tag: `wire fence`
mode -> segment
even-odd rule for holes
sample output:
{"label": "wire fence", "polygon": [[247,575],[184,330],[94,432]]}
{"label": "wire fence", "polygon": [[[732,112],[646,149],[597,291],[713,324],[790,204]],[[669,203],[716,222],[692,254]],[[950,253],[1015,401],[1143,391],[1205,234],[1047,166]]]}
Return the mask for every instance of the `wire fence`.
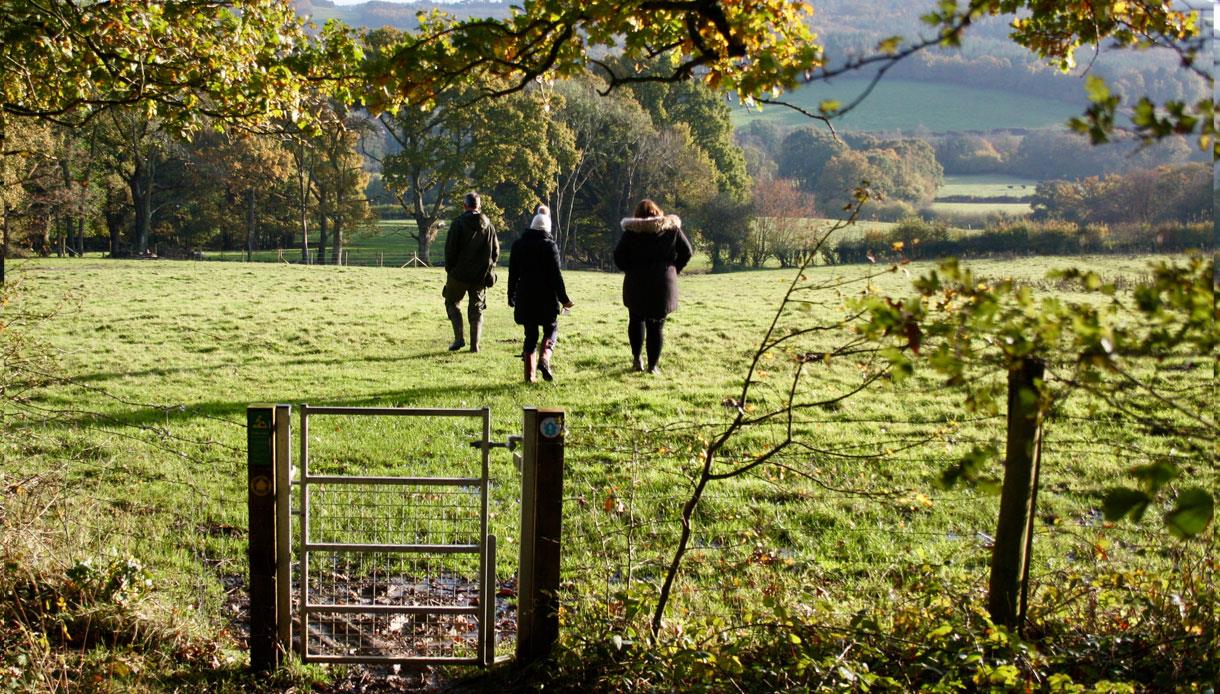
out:
{"label": "wire fence", "polygon": [[[932,578],[951,578],[980,592],[985,588],[998,500],[981,489],[938,489],[935,475],[970,446],[1003,441],[1003,416],[891,418],[826,412],[801,414],[796,420],[804,443],[734,478],[713,482],[693,515],[693,538],[680,566],[668,623],[768,624],[759,606],[770,599],[796,608],[829,603],[842,610],[907,598],[902,587]],[[59,572],[88,557],[137,557],[187,617],[206,625],[223,613],[239,635],[245,625],[244,420],[210,416],[219,434],[191,436],[191,409],[121,401],[108,413],[10,400],[3,417],[9,462],[0,471],[7,554],[46,557]],[[563,534],[563,610],[602,622],[606,632],[622,631],[647,617],[674,558],[682,514],[708,442],[724,428],[724,421],[595,425],[569,412]],[[1039,591],[1099,567],[1148,570],[1170,557],[1155,526],[1114,526],[1104,520],[1098,499],[1107,479],[1142,460],[1176,453],[1154,438],[1134,436],[1123,419],[1061,413],[1048,420],[1030,579],[1035,616]],[[399,543],[468,542],[476,529],[469,490],[344,488],[317,488],[320,515],[315,540]],[[471,605],[478,566],[470,556],[329,553],[315,555],[310,590],[344,606]],[[475,651],[472,615],[377,614],[360,617],[339,610],[319,617],[310,648],[358,655],[413,650],[437,657],[464,657]],[[496,614],[503,653],[513,636],[519,481],[501,459],[491,498],[494,533],[504,538]],[[470,431],[437,432],[408,427],[403,433],[429,445],[408,457],[430,470],[444,470],[469,451]],[[333,444],[332,464],[355,461],[366,469],[394,464],[394,460],[370,460],[361,446],[388,434],[375,426],[327,433]],[[750,434],[718,464],[729,468],[775,441],[777,424]],[[1203,469],[1199,480],[1215,487],[1215,469]]]}
{"label": "wire fence", "polygon": [[256,251],[249,254],[243,251],[227,251],[200,253],[191,258],[195,260],[219,262],[251,262],[266,263],[322,265],[398,268],[419,267],[428,267],[440,264],[440,260],[432,251],[424,258],[416,251],[394,250],[380,250],[357,248],[345,248],[335,252],[328,251],[322,258],[314,251],[304,257],[299,249],[283,249]]}
{"label": "wire fence", "polygon": [[[832,612],[849,612],[904,599],[901,588],[934,580],[952,582],[968,594],[981,595],[986,589],[999,505],[998,494],[976,488],[942,490],[935,476],[954,461],[945,435],[924,436],[953,426],[952,447],[956,452],[976,441],[1003,441],[1003,416],[977,418],[964,427],[961,420],[886,421],[884,432],[866,422],[811,417],[802,422],[833,452],[858,451],[864,463],[799,449],[729,480],[712,481],[693,515],[690,549],[681,559],[675,593],[665,616],[669,624],[769,624],[773,618],[764,604],[782,603],[790,607],[820,605]],[[640,629],[674,560],[683,507],[693,492],[702,444],[717,433],[716,425],[640,428],[582,426],[575,422],[568,440],[572,474],[565,481],[565,578],[569,580],[565,606],[604,624],[606,634]],[[1117,526],[1104,520],[1099,501],[1105,476],[1082,474],[1076,465],[1111,459],[1116,472],[1135,462],[1122,443],[1122,423],[1108,425],[1113,438],[1074,436],[1070,420],[1048,422],[1029,579],[1031,614],[1038,614],[1037,599],[1043,588],[1065,586],[1065,576],[1101,571],[1147,571],[1160,559],[1169,561],[1162,531],[1153,524]]]}

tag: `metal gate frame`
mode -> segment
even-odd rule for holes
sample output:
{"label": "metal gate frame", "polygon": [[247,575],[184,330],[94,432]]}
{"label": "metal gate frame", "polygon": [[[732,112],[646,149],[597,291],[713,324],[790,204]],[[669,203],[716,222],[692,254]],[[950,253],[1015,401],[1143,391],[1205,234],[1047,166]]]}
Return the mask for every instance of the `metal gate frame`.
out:
{"label": "metal gate frame", "polygon": [[[488,533],[489,460],[491,447],[496,446],[490,439],[490,408],[468,409],[371,407],[313,407],[302,403],[300,410],[299,477],[292,483],[299,487],[299,605],[300,655],[303,662],[386,664],[449,664],[490,665],[495,659],[495,565],[496,537]],[[481,450],[481,473],[479,477],[447,478],[329,475],[312,475],[309,471],[308,437],[310,415],[441,417],[469,417],[482,419],[482,438],[470,444]],[[315,543],[309,538],[310,484],[352,484],[478,487],[480,496],[480,543],[463,545],[327,543]],[[311,551],[343,551],[359,553],[477,553],[479,557],[478,584],[479,605],[475,606],[373,605],[345,605],[308,602],[309,556]],[[479,625],[475,657],[415,657],[309,654],[308,621],[310,612],[380,614],[474,614]],[[282,595],[288,592],[285,584]]]}

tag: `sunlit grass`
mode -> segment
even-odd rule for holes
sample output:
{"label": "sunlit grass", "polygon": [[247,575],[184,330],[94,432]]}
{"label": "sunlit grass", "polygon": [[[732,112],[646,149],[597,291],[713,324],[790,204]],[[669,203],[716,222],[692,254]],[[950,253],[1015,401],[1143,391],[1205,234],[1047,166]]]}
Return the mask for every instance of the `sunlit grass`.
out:
{"label": "sunlit grass", "polygon": [[[209,580],[245,575],[245,408],[252,403],[421,407],[490,408],[494,440],[519,433],[523,406],[563,407],[569,413],[565,481],[564,574],[573,608],[652,596],[669,558],[692,469],[706,441],[730,420],[747,363],[793,274],[780,270],[682,277],[682,308],[670,317],[659,378],[631,372],[618,274],[566,272],[574,309],[561,319],[555,383],[523,384],[519,354],[521,337],[500,284],[489,292],[483,352],[448,352],[449,330],[440,296],[443,270],[90,259],[10,262],[10,277],[23,286],[25,308],[57,312],[29,328],[52,347],[65,380],[37,397],[37,408],[61,413],[38,432],[40,444],[6,465],[53,467],[66,457],[102,461],[72,468],[82,487],[127,503],[78,504],[91,529],[125,528],[98,546],[122,537],[155,537],[158,543],[128,546],[164,571],[190,571]],[[715,484],[696,517],[696,537],[672,615],[736,614],[768,593],[799,595],[816,587],[842,612],[884,599],[914,565],[984,581],[998,499],[973,490],[938,491],[932,480],[973,444],[1003,442],[1003,417],[981,418],[964,411],[960,397],[935,381],[903,383],[886,383],[835,406],[803,411],[795,420],[800,438],[824,453],[795,453],[778,466]],[[1065,566],[1095,562],[1094,545],[1104,539],[1110,561],[1158,562],[1138,550],[1165,533],[1155,526],[1106,528],[1098,518],[1100,494],[1138,460],[1124,446],[1121,423],[1091,419],[1092,406],[1076,398],[1049,425],[1039,505],[1044,518],[1035,552],[1035,581],[1049,580]],[[478,429],[321,417],[311,424],[310,447],[325,469],[382,474],[465,474],[477,459],[469,444]],[[519,480],[508,453],[492,454],[492,530],[501,540],[501,578],[515,571]],[[980,276],[1013,276],[1055,293],[1061,290],[1040,281],[1049,267],[1086,263],[1109,277],[1138,277],[1146,259],[1109,257],[974,262]],[[846,359],[807,367],[801,397],[816,400],[853,387],[868,364]],[[864,282],[818,292],[813,310],[786,318],[784,326],[836,322]],[[752,406],[761,412],[782,402],[793,363],[778,356],[762,364]],[[143,507],[170,509],[193,520],[190,526],[138,533]],[[879,290],[900,294],[930,265],[915,263],[868,282]],[[779,435],[773,426],[744,435],[726,449],[734,457],[756,453]],[[872,268],[849,266],[809,270],[812,282],[857,278]],[[835,332],[800,344],[803,349],[829,348],[846,336]],[[209,568],[189,569],[202,553]],[[207,609],[220,610],[214,593]]]}

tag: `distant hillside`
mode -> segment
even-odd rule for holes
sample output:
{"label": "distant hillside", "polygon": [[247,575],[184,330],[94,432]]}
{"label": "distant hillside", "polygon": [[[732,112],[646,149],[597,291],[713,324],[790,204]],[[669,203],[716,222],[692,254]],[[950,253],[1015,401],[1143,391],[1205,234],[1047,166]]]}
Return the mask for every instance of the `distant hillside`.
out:
{"label": "distant hillside", "polygon": [[[1011,129],[1033,129],[1063,125],[1069,118],[1080,113],[1084,105],[1046,98],[1014,94],[1009,91],[957,84],[931,83],[887,76],[857,108],[834,121],[836,129],[880,132],[933,133]],[[867,87],[868,80],[856,78],[836,80],[832,83],[814,83],[783,96],[783,100],[812,112],[817,112],[819,102],[834,99],[846,105]],[[745,107],[733,108],[733,122],[738,128],[758,119],[781,126],[811,125],[817,123],[797,111],[769,104],[760,111]]]}
{"label": "distant hillside", "polygon": [[376,28],[390,26],[403,30],[418,29],[417,14],[439,9],[459,17],[482,17],[505,18],[509,15],[509,3],[474,0],[440,3],[427,1],[404,3],[374,1],[361,4],[338,6],[328,0],[294,0],[298,13],[310,17],[319,24],[331,19],[337,19],[353,27]]}
{"label": "distant hillside", "polygon": [[[982,95],[981,90],[998,90],[1026,97],[1020,100],[1000,98],[994,106],[1012,107],[1013,114],[997,113],[1003,123],[991,127],[1039,127],[1051,119],[1061,124],[1066,118],[1057,101],[1079,111],[1084,96],[1081,70],[1067,76],[1045,65],[1009,39],[1009,18],[1001,17],[979,21],[968,34],[961,50],[927,50],[897,65],[886,79],[962,86]],[[826,46],[829,66],[840,65],[850,57],[872,52],[880,40],[899,34],[910,39],[930,34],[918,18],[935,5],[935,0],[812,0],[815,11],[810,23]],[[1104,52],[1096,61],[1083,49],[1078,62],[1109,81],[1119,94],[1147,95],[1158,101],[1182,99],[1192,103],[1208,95],[1208,84],[1178,67],[1177,56],[1168,50],[1133,52]],[[406,31],[418,28],[416,14],[438,9],[459,17],[508,17],[511,3],[485,0],[431,1],[400,3],[380,1],[338,6],[329,0],[294,0],[299,12],[319,23],[335,18],[355,27],[377,28],[389,25]],[[935,123],[919,122],[932,131],[943,130],[935,124],[952,119],[934,118]],[[894,126],[887,124],[871,127],[849,122],[846,126],[885,130]],[[894,108],[921,111],[923,107],[899,102]],[[833,93],[828,98],[839,98],[840,88],[814,89]]]}

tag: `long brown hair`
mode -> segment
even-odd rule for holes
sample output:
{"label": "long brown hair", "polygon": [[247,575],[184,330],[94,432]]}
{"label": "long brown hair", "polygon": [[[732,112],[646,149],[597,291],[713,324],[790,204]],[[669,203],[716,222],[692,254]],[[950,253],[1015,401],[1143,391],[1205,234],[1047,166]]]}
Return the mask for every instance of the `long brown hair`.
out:
{"label": "long brown hair", "polygon": [[634,216],[638,218],[660,217],[664,216],[662,209],[655,202],[650,199],[642,199],[635,209]]}

